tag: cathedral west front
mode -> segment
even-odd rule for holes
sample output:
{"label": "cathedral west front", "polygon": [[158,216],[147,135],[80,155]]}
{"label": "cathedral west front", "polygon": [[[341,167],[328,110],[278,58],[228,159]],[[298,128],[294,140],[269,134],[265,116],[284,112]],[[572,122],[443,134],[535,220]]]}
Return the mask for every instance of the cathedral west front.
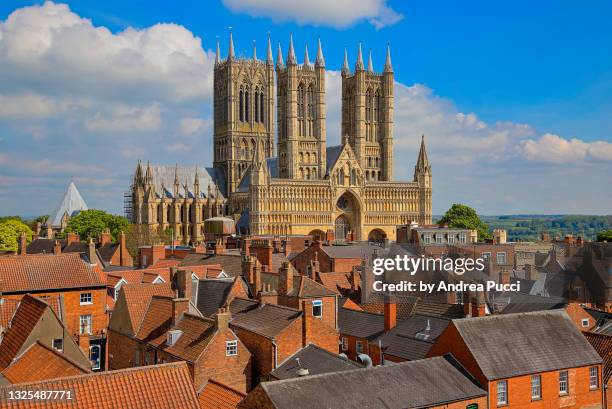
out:
{"label": "cathedral west front", "polygon": [[360,46],[354,69],[350,69],[346,52],[342,72],[342,106],[341,145],[327,147],[325,79],[325,62],[320,41],[313,64],[306,49],[301,65],[297,60],[291,38],[285,61],[279,44],[275,62],[269,40],[265,59],[258,59],[254,47],[252,58],[236,58],[231,34],[227,58],[221,59],[218,45],[214,70],[213,167],[188,167],[138,164],[130,193],[130,216],[133,223],[145,224],[154,229],[173,229],[177,238],[187,245],[203,241],[204,219],[217,216],[233,217],[241,232],[253,235],[278,235],[309,234],[339,240],[394,240],[396,226],[412,223],[431,224],[431,168],[422,138],[412,181],[395,181],[393,177],[393,143],[394,75],[388,48],[383,72],[374,72],[371,54],[365,66]]}

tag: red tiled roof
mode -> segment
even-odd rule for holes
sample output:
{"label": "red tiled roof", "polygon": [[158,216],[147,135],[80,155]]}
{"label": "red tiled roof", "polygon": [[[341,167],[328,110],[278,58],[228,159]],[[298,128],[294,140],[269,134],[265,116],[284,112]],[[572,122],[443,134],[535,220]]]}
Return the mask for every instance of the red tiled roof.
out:
{"label": "red tiled roof", "polygon": [[132,326],[132,328],[135,332],[140,327],[146,310],[153,295],[159,295],[173,297],[174,293],[171,288],[169,283],[165,283],[161,284],[131,284],[123,285],[121,290],[125,298],[129,316]]}
{"label": "red tiled roof", "polygon": [[83,408],[96,409],[200,409],[199,403],[186,362],[173,363],[140,367],[61,378],[52,380],[0,387],[0,395],[7,396],[9,390],[68,390],[72,392],[73,400],[25,400],[13,401],[9,404],[3,403],[0,408],[73,409]]}
{"label": "red tiled roof", "polygon": [[612,336],[598,333],[586,332],[584,334],[586,338],[603,360],[604,364],[603,375],[604,385],[608,384],[608,381],[612,375]]}
{"label": "red tiled roof", "polygon": [[55,255],[51,254],[17,255],[0,257],[0,290],[4,293],[41,291],[51,289],[63,289],[105,286],[105,281],[100,269],[84,261],[78,253],[70,253]]}
{"label": "red tiled roof", "polygon": [[[172,299],[169,297],[164,297],[154,296],[149,304],[141,326],[135,338],[161,349],[173,355],[189,362],[195,362],[207,346],[216,331],[216,325],[215,321],[207,318],[198,317],[188,313],[183,314],[176,325],[172,326],[171,322],[172,314]],[[182,333],[174,345],[170,346],[166,345],[167,333],[170,329],[175,330],[180,330]]]}
{"label": "red tiled roof", "polygon": [[200,392],[198,397],[201,409],[236,409],[239,402],[247,396],[245,394],[217,381],[210,379],[201,392]]}
{"label": "red tiled roof", "polygon": [[39,342],[33,344],[10,364],[1,374],[12,384],[38,381],[51,379],[68,376],[85,374],[90,372],[90,371],[67,357],[63,354]]}
{"label": "red tiled roof", "polygon": [[342,308],[345,308],[350,310],[359,311],[363,311],[363,309],[357,304],[350,299],[347,299],[343,305],[342,304]]}
{"label": "red tiled roof", "polygon": [[27,340],[27,339],[49,305],[37,298],[26,294],[22,299],[20,304],[2,340],[0,351],[0,370],[9,366]]}
{"label": "red tiled roof", "polygon": [[170,268],[147,268],[145,269],[137,269],[113,270],[107,273],[107,285],[113,286],[117,283],[119,278],[123,278],[130,284],[150,283],[154,281],[157,276],[161,276],[166,283],[170,282]]}
{"label": "red tiled roof", "polygon": [[[331,272],[327,273],[319,273],[319,278],[322,284],[329,289],[340,295],[345,295],[351,291],[350,273],[336,272]],[[360,275],[357,271],[356,275],[357,287],[358,289],[360,286]]]}
{"label": "red tiled roof", "polygon": [[17,309],[20,301],[18,300],[8,299],[4,298],[0,298],[0,327],[7,328],[9,323]]}

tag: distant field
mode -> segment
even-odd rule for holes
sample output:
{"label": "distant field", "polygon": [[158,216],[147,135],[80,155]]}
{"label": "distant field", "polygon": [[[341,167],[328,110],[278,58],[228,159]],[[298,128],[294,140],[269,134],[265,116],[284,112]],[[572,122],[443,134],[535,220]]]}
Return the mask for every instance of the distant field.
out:
{"label": "distant field", "polygon": [[[593,241],[599,231],[612,229],[612,215],[606,216],[576,215],[504,215],[502,216],[481,216],[481,219],[488,225],[490,229],[500,228],[508,230],[508,240],[513,241],[519,240],[528,241],[537,239],[542,232],[547,232],[553,237],[557,236],[563,237],[569,234],[576,236],[581,236]],[[442,216],[436,216],[435,220],[440,219]]]}

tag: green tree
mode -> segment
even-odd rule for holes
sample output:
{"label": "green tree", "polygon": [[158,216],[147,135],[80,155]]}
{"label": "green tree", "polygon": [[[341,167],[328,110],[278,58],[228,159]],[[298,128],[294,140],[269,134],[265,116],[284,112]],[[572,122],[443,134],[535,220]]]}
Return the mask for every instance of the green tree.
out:
{"label": "green tree", "polygon": [[83,240],[88,237],[97,238],[105,229],[109,229],[114,240],[117,240],[120,232],[128,229],[129,224],[126,218],[110,214],[102,210],[90,209],[81,212],[69,220],[66,231],[78,233]]}
{"label": "green tree", "polygon": [[32,231],[29,226],[18,219],[14,218],[8,218],[0,222],[0,251],[17,251],[21,234],[25,232],[27,241],[30,242],[32,238]]}
{"label": "green tree", "polygon": [[612,230],[604,230],[606,231],[602,231],[597,234],[597,241],[601,242],[605,241],[610,242],[612,242]]}
{"label": "green tree", "polygon": [[438,222],[439,225],[447,225],[454,228],[464,228],[476,230],[478,235],[478,240],[482,241],[486,238],[490,238],[489,228],[479,217],[474,209],[468,206],[461,204],[453,204],[452,206]]}

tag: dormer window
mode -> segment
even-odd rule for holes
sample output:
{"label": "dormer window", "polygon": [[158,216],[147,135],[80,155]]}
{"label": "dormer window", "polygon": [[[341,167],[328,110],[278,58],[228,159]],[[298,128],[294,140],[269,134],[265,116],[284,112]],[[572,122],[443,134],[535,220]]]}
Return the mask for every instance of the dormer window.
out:
{"label": "dormer window", "polygon": [[237,356],[237,340],[233,340],[231,341],[226,341],[226,356]]}
{"label": "dormer window", "polygon": [[167,346],[171,346],[175,345],[178,340],[181,336],[183,331],[179,330],[169,330],[167,334]]}

